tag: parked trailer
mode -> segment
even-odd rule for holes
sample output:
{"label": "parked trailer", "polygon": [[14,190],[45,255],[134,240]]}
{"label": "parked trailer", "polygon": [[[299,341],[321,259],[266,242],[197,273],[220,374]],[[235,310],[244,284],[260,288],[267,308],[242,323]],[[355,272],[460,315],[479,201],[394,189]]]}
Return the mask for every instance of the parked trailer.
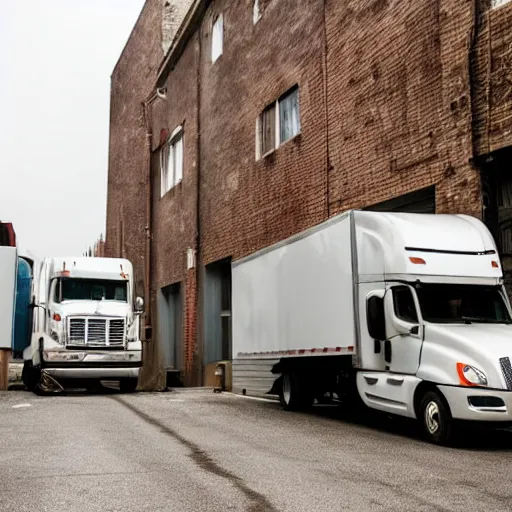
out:
{"label": "parked trailer", "polygon": [[6,390],[8,387],[8,375],[9,363],[14,334],[14,321],[16,289],[17,261],[16,237],[12,224],[5,222],[0,222],[0,390]]}
{"label": "parked trailer", "polygon": [[256,396],[278,394],[286,410],[304,408],[329,394],[338,398],[342,403],[362,401],[370,408],[420,420],[428,440],[437,443],[448,443],[453,431],[453,419],[504,424],[512,420],[512,319],[510,305],[503,284],[501,265],[491,234],[480,220],[464,215],[437,215],[351,211],[248,257],[233,263],[233,391]]}
{"label": "parked trailer", "polygon": [[10,351],[11,349],[14,332],[14,322],[17,268],[17,258],[16,237],[11,223],[0,222],[0,323],[0,350]]}

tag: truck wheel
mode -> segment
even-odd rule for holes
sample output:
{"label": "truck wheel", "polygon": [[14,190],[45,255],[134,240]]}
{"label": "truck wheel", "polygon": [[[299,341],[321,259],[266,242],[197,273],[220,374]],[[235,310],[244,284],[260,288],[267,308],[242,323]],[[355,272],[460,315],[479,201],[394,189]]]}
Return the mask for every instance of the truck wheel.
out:
{"label": "truck wheel", "polygon": [[308,388],[306,379],[301,379],[294,373],[284,373],[282,379],[282,387],[280,395],[280,400],[284,409],[289,411],[304,410],[312,406],[314,399],[313,393]]}
{"label": "truck wheel", "polygon": [[22,372],[22,380],[28,391],[34,391],[39,381],[41,376],[40,371],[36,368],[34,368],[32,361],[25,361]]}
{"label": "truck wheel", "polygon": [[126,378],[120,380],[119,385],[120,391],[123,393],[131,393],[135,392],[138,383],[138,379],[134,378]]}
{"label": "truck wheel", "polygon": [[437,391],[429,391],[425,393],[420,406],[421,420],[426,438],[430,442],[441,445],[448,444],[452,436],[452,417],[448,406],[445,401]]}

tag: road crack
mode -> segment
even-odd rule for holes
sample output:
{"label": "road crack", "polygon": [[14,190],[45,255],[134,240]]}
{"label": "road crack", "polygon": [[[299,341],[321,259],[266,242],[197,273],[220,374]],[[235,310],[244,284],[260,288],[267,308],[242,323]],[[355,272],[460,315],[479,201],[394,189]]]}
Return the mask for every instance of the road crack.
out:
{"label": "road crack", "polygon": [[206,471],[227,480],[246,496],[250,504],[246,512],[279,512],[264,495],[252,489],[239,477],[218,464],[203,450],[199,446],[185,438],[173,429],[165,425],[158,420],[150,416],[136,407],[117,396],[112,396],[111,398],[127,408],[146,422],[151,425],[157,428],[163,433],[172,437],[178,441],[190,451],[189,457],[201,468]]}

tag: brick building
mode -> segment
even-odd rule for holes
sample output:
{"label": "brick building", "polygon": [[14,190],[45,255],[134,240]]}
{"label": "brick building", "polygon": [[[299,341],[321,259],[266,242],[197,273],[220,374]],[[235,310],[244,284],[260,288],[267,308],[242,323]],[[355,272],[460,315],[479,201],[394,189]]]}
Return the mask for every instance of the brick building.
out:
{"label": "brick building", "polygon": [[[230,262],[351,208],[471,214],[484,219],[498,240],[506,268],[512,268],[512,214],[512,179],[506,172],[512,158],[512,0],[355,0],[343,3],[336,0],[197,0],[182,2],[148,0],[112,77],[112,105],[106,250],[109,255],[124,255],[134,262],[138,287],[146,286],[147,320],[146,388],[163,387],[166,371],[177,370],[184,384],[201,384],[214,361],[231,358],[230,321]],[[175,14],[172,29],[167,30],[170,9]]]}
{"label": "brick building", "polygon": [[103,238],[103,235],[100,235],[99,239],[95,242],[93,250],[93,256],[96,257],[105,257],[105,242]]}

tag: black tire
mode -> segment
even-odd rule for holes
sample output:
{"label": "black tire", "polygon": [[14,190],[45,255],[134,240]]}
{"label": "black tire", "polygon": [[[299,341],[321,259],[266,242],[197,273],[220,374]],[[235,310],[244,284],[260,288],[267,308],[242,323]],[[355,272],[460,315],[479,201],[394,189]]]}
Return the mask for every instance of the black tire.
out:
{"label": "black tire", "polygon": [[444,398],[441,394],[432,390],[426,392],[421,402],[419,419],[421,422],[426,439],[433,444],[444,445],[449,444],[452,438],[453,430],[453,425],[451,413],[449,407]]}
{"label": "black tire", "polygon": [[22,380],[24,384],[28,391],[34,392],[39,381],[41,376],[40,370],[38,368],[34,368],[32,361],[25,361],[22,372]]}
{"label": "black tire", "polygon": [[307,383],[307,379],[303,376],[302,378],[295,373],[288,372],[283,374],[280,398],[281,403],[284,409],[288,411],[308,410],[313,404],[314,400],[314,395]]}
{"label": "black tire", "polygon": [[138,384],[138,379],[136,378],[124,378],[119,381],[119,387],[121,392],[124,393],[131,393],[135,392]]}

